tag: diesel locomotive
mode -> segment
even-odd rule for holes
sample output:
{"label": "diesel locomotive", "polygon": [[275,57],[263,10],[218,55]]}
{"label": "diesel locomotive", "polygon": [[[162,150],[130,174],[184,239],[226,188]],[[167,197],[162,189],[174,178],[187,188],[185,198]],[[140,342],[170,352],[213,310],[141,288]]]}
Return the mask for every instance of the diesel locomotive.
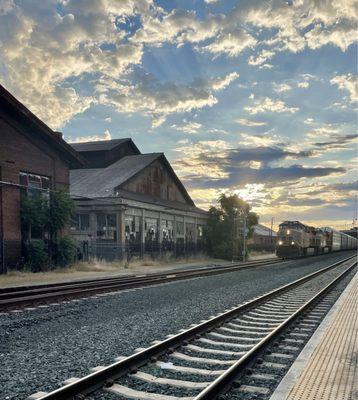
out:
{"label": "diesel locomotive", "polygon": [[281,258],[292,258],[303,257],[309,255],[316,255],[335,251],[355,249],[357,248],[357,239],[351,236],[328,227],[318,228],[306,225],[298,221],[285,221],[279,225],[279,229],[277,237],[276,250],[276,255]]}

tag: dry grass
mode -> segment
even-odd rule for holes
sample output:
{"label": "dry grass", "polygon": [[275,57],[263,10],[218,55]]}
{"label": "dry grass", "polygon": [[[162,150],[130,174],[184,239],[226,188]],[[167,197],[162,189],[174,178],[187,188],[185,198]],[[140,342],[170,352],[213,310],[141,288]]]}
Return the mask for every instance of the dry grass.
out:
{"label": "dry grass", "polygon": [[50,271],[33,273],[29,271],[10,271],[5,275],[0,275],[0,287],[45,283],[48,282],[58,282],[116,275],[126,275],[134,273],[142,273],[157,272],[170,269],[176,266],[185,265],[191,265],[211,263],[218,263],[222,261],[201,257],[171,260],[164,257],[160,260],[154,260],[150,258],[139,259],[132,259],[130,263],[122,261],[108,262],[96,260],[89,262],[80,262],[65,268],[60,268]]}

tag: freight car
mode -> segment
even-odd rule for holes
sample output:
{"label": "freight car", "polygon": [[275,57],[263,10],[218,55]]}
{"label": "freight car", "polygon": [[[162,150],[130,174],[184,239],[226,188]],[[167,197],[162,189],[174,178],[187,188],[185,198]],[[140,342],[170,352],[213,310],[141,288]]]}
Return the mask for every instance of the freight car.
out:
{"label": "freight car", "polygon": [[357,247],[357,239],[344,233],[340,232],[328,227],[320,228],[315,228],[304,224],[298,221],[285,221],[279,225],[278,237],[276,247],[276,255],[281,258],[295,258],[310,255],[314,255],[343,250],[356,249]]}

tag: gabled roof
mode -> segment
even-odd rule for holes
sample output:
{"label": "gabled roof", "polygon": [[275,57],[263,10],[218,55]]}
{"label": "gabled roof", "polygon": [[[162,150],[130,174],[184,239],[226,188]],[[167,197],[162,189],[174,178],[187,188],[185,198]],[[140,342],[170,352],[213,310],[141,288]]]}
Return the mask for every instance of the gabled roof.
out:
{"label": "gabled roof", "polygon": [[70,187],[71,195],[75,197],[95,198],[112,197],[115,195],[115,190],[138,175],[141,171],[155,161],[159,159],[164,163],[178,186],[183,196],[190,205],[194,206],[193,202],[182,183],[176,175],[163,153],[151,153],[147,154],[143,154],[126,156],[116,162],[105,168],[89,169],[76,169],[70,171]]}
{"label": "gabled roof", "polygon": [[273,231],[271,231],[271,229],[261,224],[258,224],[254,226],[254,232],[259,235],[266,236],[277,236],[277,233]]}
{"label": "gabled roof", "polygon": [[63,139],[61,134],[55,132],[42,121],[26,107],[1,85],[0,86],[0,107],[6,117],[10,117],[14,127],[25,135],[31,140],[31,136],[36,135],[45,142],[61,154],[62,160],[66,162],[73,168],[78,168],[86,164],[86,161]]}
{"label": "gabled roof", "polygon": [[[106,140],[98,141],[94,141],[75,143],[70,143],[70,144],[76,151],[81,152],[103,151],[107,151],[111,150],[116,147],[125,143],[129,143],[135,147],[136,148],[135,144],[134,143],[131,138],[123,138],[119,139]],[[137,148],[138,152],[139,154],[139,150]]]}
{"label": "gabled roof", "polygon": [[193,205],[176,201],[169,200],[157,198],[146,194],[131,192],[124,190],[120,189],[116,189],[116,198],[121,198],[125,200],[131,200],[149,204],[153,205],[159,205],[164,207],[168,210],[174,209],[183,211],[199,213],[206,217],[208,212]]}

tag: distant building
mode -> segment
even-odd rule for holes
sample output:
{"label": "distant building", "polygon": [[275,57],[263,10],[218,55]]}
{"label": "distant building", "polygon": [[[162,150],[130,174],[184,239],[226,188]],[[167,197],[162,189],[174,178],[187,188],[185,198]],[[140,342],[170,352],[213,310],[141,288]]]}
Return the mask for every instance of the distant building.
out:
{"label": "distant building", "polygon": [[88,163],[91,168],[75,169],[71,170],[71,195],[76,203],[77,211],[72,224],[72,234],[80,242],[84,257],[88,254],[109,259],[116,259],[135,255],[140,256],[147,254],[154,256],[166,253],[181,255],[197,252],[203,250],[203,229],[207,215],[206,211],[197,208],[163,153],[141,154],[131,139],[119,139],[115,140],[71,144]]}
{"label": "distant building", "polygon": [[20,215],[20,194],[31,194],[40,190],[46,191],[69,187],[69,168],[81,168],[84,162],[75,150],[64,141],[61,134],[53,131],[5,89],[0,84],[0,217],[0,273],[4,271],[7,265],[15,265],[21,261],[22,237]]}
{"label": "distant building", "polygon": [[269,228],[261,224],[256,224],[254,228],[253,236],[248,240],[248,245],[251,250],[261,250],[274,251],[276,242],[277,233]]}
{"label": "distant building", "polygon": [[346,230],[341,230],[341,232],[356,238],[358,238],[358,227],[353,227],[353,228]]}

